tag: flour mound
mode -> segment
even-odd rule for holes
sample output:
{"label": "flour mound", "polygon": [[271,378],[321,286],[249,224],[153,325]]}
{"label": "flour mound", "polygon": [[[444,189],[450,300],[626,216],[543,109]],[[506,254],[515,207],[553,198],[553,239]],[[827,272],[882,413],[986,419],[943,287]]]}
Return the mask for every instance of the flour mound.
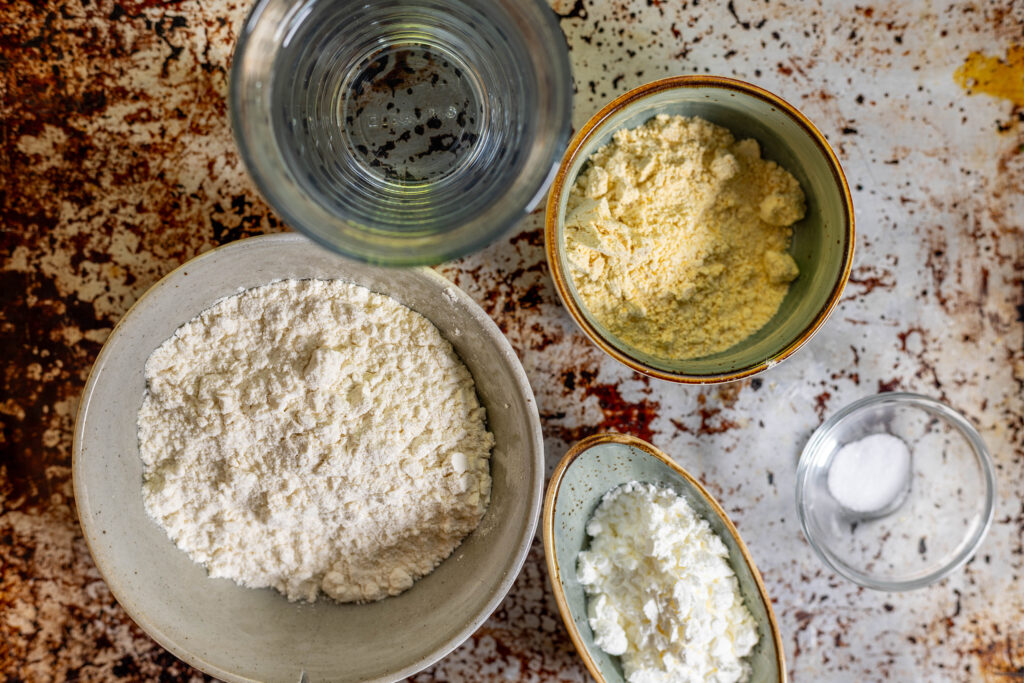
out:
{"label": "flour mound", "polygon": [[376,600],[405,591],[444,560],[479,523],[490,500],[489,458],[494,439],[485,426],[485,412],[478,402],[471,374],[431,322],[390,298],[335,280],[283,280],[223,299],[180,328],[150,356],[145,369],[147,389],[138,417],[145,509],[194,561],[204,564],[212,577],[226,577],[248,587],[274,587],[292,600],[314,601],[321,592],[341,602]]}
{"label": "flour mound", "polygon": [[565,223],[566,252],[572,280],[588,311],[615,336],[643,352],[665,358],[685,359],[708,355],[732,347],[764,326],[776,313],[799,269],[787,250],[793,225],[806,213],[805,197],[796,178],[774,162],[762,159],[758,143],[752,139],[737,141],[728,130],[698,118],[658,115],[637,128],[616,131],[611,142],[597,150],[569,193]]}

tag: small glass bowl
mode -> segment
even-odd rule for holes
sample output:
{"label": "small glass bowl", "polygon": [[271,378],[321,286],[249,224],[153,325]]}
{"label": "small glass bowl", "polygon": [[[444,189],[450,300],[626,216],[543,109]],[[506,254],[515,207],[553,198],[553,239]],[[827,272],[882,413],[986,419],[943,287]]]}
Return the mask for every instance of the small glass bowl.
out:
{"label": "small glass bowl", "polygon": [[[796,502],[802,528],[813,549],[826,564],[853,582],[874,590],[899,591],[917,589],[938,581],[964,565],[974,555],[992,523],[995,501],[995,477],[991,458],[977,431],[963,415],[932,399],[911,393],[882,393],[853,402],[828,419],[814,432],[802,452],[797,471]],[[829,490],[828,473],[836,454],[844,445],[881,432],[901,438],[911,450],[908,488],[880,512],[858,513],[841,505]],[[878,473],[866,471],[864,477],[876,477]]]}
{"label": "small glass bowl", "polygon": [[351,258],[382,265],[404,266],[440,263],[482,247],[521,221],[543,198],[569,136],[573,85],[566,41],[550,8],[541,0],[258,0],[241,28],[233,59],[228,98],[233,132],[241,156],[260,193],[286,223],[325,246]]}

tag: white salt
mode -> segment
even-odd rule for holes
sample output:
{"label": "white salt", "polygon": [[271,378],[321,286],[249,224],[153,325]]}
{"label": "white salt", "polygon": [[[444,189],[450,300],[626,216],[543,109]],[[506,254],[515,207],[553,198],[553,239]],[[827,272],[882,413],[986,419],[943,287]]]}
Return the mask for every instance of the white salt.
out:
{"label": "white salt", "polygon": [[906,488],[910,472],[910,452],[906,443],[892,434],[878,433],[844,445],[835,455],[829,468],[827,482],[830,493],[840,505],[852,511],[866,513],[881,510],[894,501]]}

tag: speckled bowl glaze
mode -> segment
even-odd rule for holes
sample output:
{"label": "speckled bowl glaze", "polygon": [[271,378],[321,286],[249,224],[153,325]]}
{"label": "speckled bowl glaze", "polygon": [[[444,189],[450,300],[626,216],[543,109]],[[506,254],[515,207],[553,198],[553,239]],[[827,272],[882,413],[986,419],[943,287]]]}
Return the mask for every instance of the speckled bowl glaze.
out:
{"label": "speckled bowl glaze", "polygon": [[736,574],[745,603],[757,623],[760,639],[748,660],[752,667],[751,683],[784,682],[786,678],[783,646],[772,607],[757,569],[738,532],[722,508],[694,478],[654,446],[636,437],[614,433],[590,436],[572,447],[556,468],[549,483],[544,503],[543,536],[547,566],[558,607],[572,640],[589,671],[599,683],[620,683],[625,680],[618,657],[610,656],[594,644],[593,634],[587,619],[586,596],[576,577],[576,555],[588,546],[586,524],[606,492],[628,482],[639,481],[670,488],[687,500],[697,514],[708,521],[713,531],[721,537],[729,551],[729,562]]}
{"label": "speckled bowl glaze", "polygon": [[[852,201],[841,165],[822,134],[797,109],[775,95],[756,86],[733,79],[709,76],[680,76],[652,82],[628,92],[604,107],[577,132],[568,148],[551,189],[547,206],[545,236],[548,263],[560,298],[585,334],[605,352],[636,371],[662,379],[686,383],[712,383],[729,381],[756,374],[784,360],[806,342],[826,320],[840,298],[851,269],[854,247],[854,218]],[[795,175],[807,198],[807,216],[794,225],[790,252],[800,268],[800,276],[793,282],[776,315],[757,332],[730,348],[705,357],[683,360],[651,356],[616,338],[588,312],[574,286],[565,254],[564,221],[569,192],[591,155],[608,142],[617,130],[634,128],[659,114],[700,117],[729,129],[737,139],[753,138],[760,144],[763,158],[775,161]]]}
{"label": "speckled bowl glaze", "polygon": [[[391,270],[345,261],[296,234],[249,238],[200,255],[166,276],[136,303],[114,330],[99,355],[82,397],[75,433],[73,456],[74,491],[82,528],[96,564],[120,604],[145,631],[174,654],[211,675],[230,681],[396,681],[431,664],[459,645],[489,616],[510,588],[521,567],[535,533],[543,489],[543,444],[535,399],[515,353],[494,323],[467,295],[435,272],[425,269]],[[395,298],[433,321],[471,370],[496,441],[491,468],[493,483],[491,504],[478,528],[434,571],[403,594],[367,605],[340,605],[324,599],[313,604],[290,603],[276,591],[245,589],[226,579],[214,579],[176,547],[144,510],[141,490],[142,468],[136,434],[136,417],[144,392],[144,364],[151,352],[179,326],[222,297],[282,278],[341,278]]]}

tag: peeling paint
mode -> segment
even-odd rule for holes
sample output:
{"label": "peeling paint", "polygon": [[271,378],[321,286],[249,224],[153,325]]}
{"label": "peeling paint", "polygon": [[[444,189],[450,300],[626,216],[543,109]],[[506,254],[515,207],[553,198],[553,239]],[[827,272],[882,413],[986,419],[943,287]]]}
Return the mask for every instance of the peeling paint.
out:
{"label": "peeling paint", "polygon": [[984,94],[1007,100],[1018,107],[1024,107],[1024,45],[1012,45],[1007,48],[1005,57],[990,57],[978,52],[972,52],[954,74],[955,81],[970,94]]}

